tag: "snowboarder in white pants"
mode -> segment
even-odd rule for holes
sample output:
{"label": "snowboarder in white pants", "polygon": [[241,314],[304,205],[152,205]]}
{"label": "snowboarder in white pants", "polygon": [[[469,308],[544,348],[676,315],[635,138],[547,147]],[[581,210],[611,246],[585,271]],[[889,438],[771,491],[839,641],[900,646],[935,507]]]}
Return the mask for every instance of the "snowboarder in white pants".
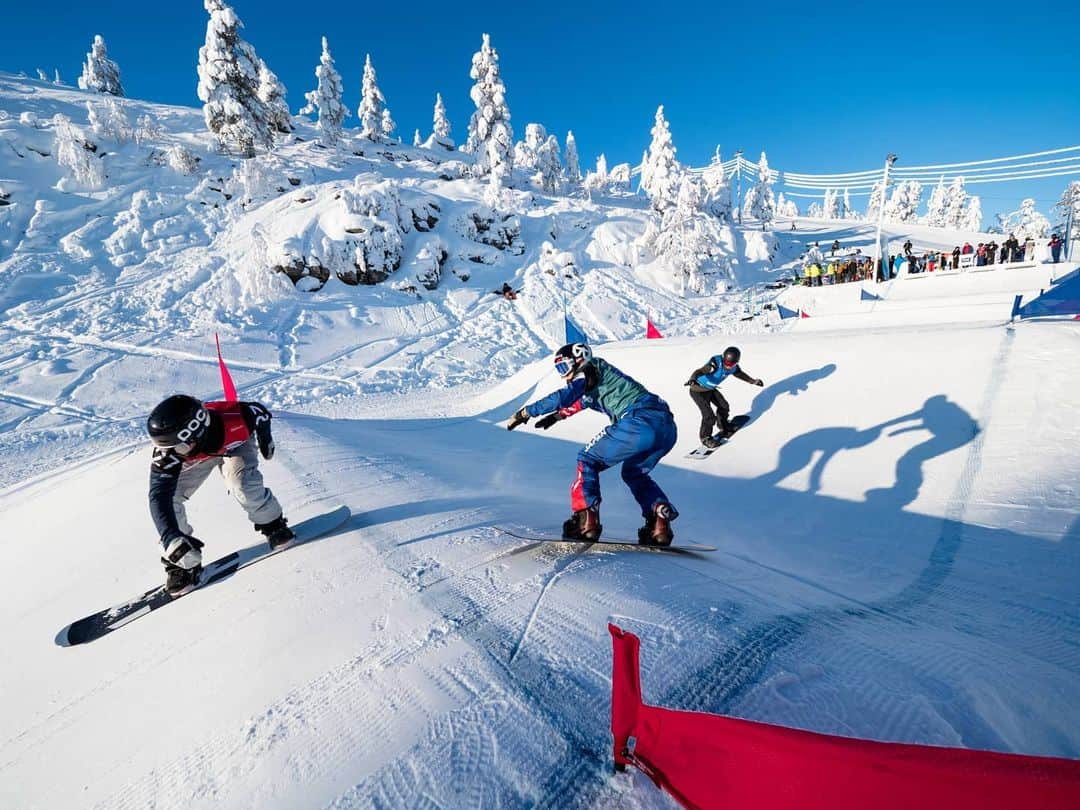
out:
{"label": "snowboarder in white pants", "polygon": [[264,406],[253,402],[202,402],[187,395],[173,395],[153,409],[147,423],[147,430],[155,446],[151,467],[149,492],[150,510],[164,550],[162,561],[166,569],[166,589],[175,596],[185,593],[198,585],[203,542],[195,538],[186,516],[186,502],[216,468],[220,471],[229,491],[245,510],[256,529],[266,537],[271,548],[278,548],[296,536],[288,526],[279,503],[264,483],[258,467],[258,454],[270,460],[275,450],[270,428],[271,414]]}

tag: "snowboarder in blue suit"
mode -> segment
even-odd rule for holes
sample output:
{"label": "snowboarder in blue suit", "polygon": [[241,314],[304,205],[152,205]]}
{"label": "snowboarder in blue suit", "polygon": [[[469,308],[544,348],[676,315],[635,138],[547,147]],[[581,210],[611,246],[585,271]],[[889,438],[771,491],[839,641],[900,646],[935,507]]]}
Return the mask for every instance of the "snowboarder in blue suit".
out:
{"label": "snowboarder in blue suit", "polygon": [[603,359],[594,357],[589,345],[574,342],[560,348],[554,358],[555,368],[568,385],[515,412],[507,427],[510,431],[534,417],[540,417],[535,426],[545,429],[585,408],[602,411],[612,422],[579,452],[577,474],[571,488],[572,516],[563,524],[563,535],[566,539],[596,541],[603,531],[599,518],[600,491],[599,472],[622,463],[622,476],[641,508],[646,524],[637,531],[641,544],[669,545],[674,537],[670,523],[679,514],[649,473],[671,449],[678,438],[673,416],[665,401]]}
{"label": "snowboarder in blue suit", "polygon": [[[711,448],[718,447],[720,443],[711,434],[718,420],[722,437],[729,437],[734,431],[729,422],[730,405],[719,391],[719,386],[729,375],[756,386],[763,386],[763,381],[748,374],[740,368],[741,352],[736,346],[728,346],[721,355],[714,356],[703,366],[695,370],[684,384],[690,387],[690,396],[701,412],[702,418],[698,435],[704,446]],[[714,407],[716,411],[715,417],[713,413]]]}

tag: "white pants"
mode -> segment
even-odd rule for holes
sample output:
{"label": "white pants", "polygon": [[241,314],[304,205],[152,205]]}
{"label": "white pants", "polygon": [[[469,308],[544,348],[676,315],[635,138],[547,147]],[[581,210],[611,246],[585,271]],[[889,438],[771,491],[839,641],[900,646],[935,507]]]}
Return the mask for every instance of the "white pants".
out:
{"label": "white pants", "polygon": [[186,517],[186,503],[194,493],[206,480],[214,468],[219,469],[228,491],[243,507],[254,524],[266,524],[282,516],[282,508],[270,490],[265,487],[262,475],[258,468],[258,457],[254,436],[227,456],[209,459],[183,470],[180,474],[173,504],[179,527],[184,534],[193,535],[193,531]]}

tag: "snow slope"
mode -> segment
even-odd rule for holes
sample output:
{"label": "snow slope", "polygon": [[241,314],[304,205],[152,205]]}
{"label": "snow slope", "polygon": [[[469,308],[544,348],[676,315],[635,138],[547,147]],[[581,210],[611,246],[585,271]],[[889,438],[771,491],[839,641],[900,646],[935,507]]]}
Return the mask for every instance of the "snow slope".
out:
{"label": "snow slope", "polygon": [[[518,247],[487,250],[449,224],[479,205],[481,191],[466,180],[446,180],[404,161],[343,154],[336,165],[297,142],[284,148],[283,172],[307,165],[309,179],[250,205],[203,210],[189,186],[166,191],[149,168],[133,183],[163,195],[167,216],[143,215],[121,266],[102,243],[126,225],[136,189],[55,196],[36,157],[0,159],[0,186],[14,188],[0,258],[0,436],[0,567],[13,574],[0,594],[8,665],[0,670],[0,805],[15,807],[666,807],[645,779],[609,775],[610,620],[640,635],[647,700],[859,737],[1080,757],[1080,504],[1075,359],[1080,323],[1040,322],[1004,326],[1013,293],[1036,293],[1049,269],[869,284],[884,300],[863,306],[855,283],[824,290],[766,290],[763,283],[788,274],[805,238],[873,239],[866,226],[805,223],[770,246],[754,230],[732,230],[734,270],[742,291],[685,300],[629,246],[648,216],[633,199],[578,200],[517,193]],[[218,330],[241,393],[274,406],[278,456],[262,468],[293,522],[345,502],[354,516],[339,532],[274,557],[84,647],[58,648],[53,637],[67,622],[145,590],[163,577],[145,497],[148,456],[140,425],[156,399],[176,388],[210,396],[219,388],[211,333]],[[546,431],[503,429],[514,409],[560,384],[549,365],[565,296],[574,319],[604,341],[596,350],[669,401],[680,429],[680,442],[655,473],[681,511],[675,538],[719,546],[701,558],[529,543],[497,533],[496,524],[550,532],[564,519],[576,452],[604,423],[588,412]],[[402,197],[437,196],[441,237],[453,257],[437,290],[395,291],[408,265],[376,287],[349,287],[332,278],[318,293],[300,293],[256,273],[257,233],[273,248],[331,222],[311,214],[371,168],[400,175]],[[746,430],[704,463],[683,458],[696,443],[698,415],[682,384],[690,370],[733,341],[765,388],[725,383],[734,410],[754,416]],[[190,518],[212,557],[260,542],[214,479],[190,502]],[[0,76],[0,106],[39,105],[42,118],[83,94]],[[773,310],[742,322],[743,291],[755,284],[762,296],[814,295],[811,319],[779,323]],[[617,473],[603,474],[605,533],[629,538],[641,520]],[[34,196],[51,201],[38,242],[26,235],[22,207]],[[650,308],[668,340],[634,341]],[[23,143],[28,128],[14,116],[0,121],[2,137]],[[525,290],[515,305],[487,292],[505,279]],[[162,137],[199,141],[190,121]],[[405,234],[407,261],[429,234]],[[475,245],[493,264],[462,258]],[[252,296],[241,309],[226,293]]]}

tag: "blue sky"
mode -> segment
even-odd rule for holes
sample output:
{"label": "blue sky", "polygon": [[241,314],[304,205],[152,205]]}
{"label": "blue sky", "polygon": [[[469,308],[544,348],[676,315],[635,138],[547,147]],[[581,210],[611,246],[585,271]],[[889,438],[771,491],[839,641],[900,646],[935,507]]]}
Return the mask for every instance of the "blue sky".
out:
{"label": "blue sky", "polygon": [[[272,0],[237,0],[232,4],[245,24],[245,36],[286,84],[294,113],[312,87],[322,34],[326,34],[345,85],[346,102],[356,112],[364,54],[370,52],[401,135],[408,141],[416,126],[427,134],[435,91],[443,93],[456,137],[462,140],[471,109],[469,62],[486,30],[499,52],[517,138],[527,122],[540,121],[562,141],[568,128],[574,131],[586,166],[602,151],[610,163],[637,161],[645,147],[657,104],[664,103],[680,160],[701,166],[719,143],[726,159],[739,147],[753,160],[766,148],[773,168],[804,172],[839,172],[875,168],[891,150],[907,165],[976,160],[1075,145],[1080,141],[1080,52],[1070,40],[1080,21],[1073,3],[922,2],[895,5],[778,2],[726,8],[717,3],[561,2],[521,4],[460,4],[366,4],[333,0],[303,5]],[[106,3],[60,2],[38,12],[28,3],[6,4],[0,71],[59,70],[72,85],[94,34],[103,34],[130,96],[197,106],[195,65],[207,18],[200,0]],[[1066,184],[1066,177],[1042,181],[972,185],[968,191],[982,195],[984,215],[1015,209],[1021,196],[1035,196],[1045,212]]]}

